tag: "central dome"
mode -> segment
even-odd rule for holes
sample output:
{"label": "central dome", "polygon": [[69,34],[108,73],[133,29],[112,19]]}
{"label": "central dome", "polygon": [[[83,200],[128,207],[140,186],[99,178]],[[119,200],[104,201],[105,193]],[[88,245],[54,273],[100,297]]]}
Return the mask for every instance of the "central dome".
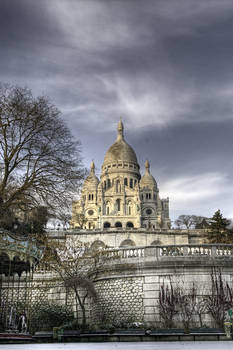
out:
{"label": "central dome", "polygon": [[103,166],[107,165],[108,164],[117,162],[122,161],[130,163],[138,164],[137,158],[135,153],[132,147],[124,140],[123,132],[124,128],[121,119],[118,125],[118,134],[116,142],[110,147],[106,153],[104,160]]}

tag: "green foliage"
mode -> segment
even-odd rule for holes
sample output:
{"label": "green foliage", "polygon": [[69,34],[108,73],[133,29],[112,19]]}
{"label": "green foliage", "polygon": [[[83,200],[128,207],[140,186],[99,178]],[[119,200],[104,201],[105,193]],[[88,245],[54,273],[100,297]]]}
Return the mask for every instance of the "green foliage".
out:
{"label": "green foliage", "polygon": [[14,224],[16,220],[15,215],[14,215],[12,210],[8,208],[6,208],[0,205],[0,227],[5,229],[8,230],[12,230],[14,226]]}
{"label": "green foliage", "polygon": [[211,219],[211,223],[209,228],[210,228],[208,240],[211,243],[229,243],[227,244],[233,243],[233,231],[228,228],[230,224],[230,222],[228,219],[224,218],[220,211],[221,210],[217,210]]}
{"label": "green foliage", "polygon": [[71,324],[75,321],[73,312],[70,308],[64,305],[60,305],[54,302],[44,302],[41,304],[36,303],[31,306],[31,315],[30,328],[32,332],[39,331],[51,331],[54,327],[58,327],[67,324]]}
{"label": "green foliage", "polygon": [[225,231],[227,226],[228,226],[229,222],[226,218],[224,218],[220,211],[221,210],[217,210],[211,219],[211,223],[210,227],[213,232],[220,232]]}

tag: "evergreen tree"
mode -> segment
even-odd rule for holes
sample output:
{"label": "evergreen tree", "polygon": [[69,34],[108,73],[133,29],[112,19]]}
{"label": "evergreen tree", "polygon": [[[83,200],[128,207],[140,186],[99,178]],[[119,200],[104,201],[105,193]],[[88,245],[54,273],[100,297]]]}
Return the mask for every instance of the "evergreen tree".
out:
{"label": "evergreen tree", "polygon": [[228,229],[229,224],[230,226],[230,222],[228,219],[224,218],[220,210],[217,210],[211,219],[210,229],[209,236],[209,241],[212,243],[233,243],[233,237],[232,230]]}

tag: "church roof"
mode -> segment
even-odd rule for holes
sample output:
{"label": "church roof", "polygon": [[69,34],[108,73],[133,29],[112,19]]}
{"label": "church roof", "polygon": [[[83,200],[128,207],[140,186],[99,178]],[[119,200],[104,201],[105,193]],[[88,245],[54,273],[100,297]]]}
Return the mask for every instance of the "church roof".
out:
{"label": "church roof", "polygon": [[99,180],[97,176],[95,174],[95,165],[93,161],[92,162],[90,168],[90,173],[85,180],[84,185],[88,184],[89,185],[93,185],[97,186],[99,184]]}
{"label": "church roof", "polygon": [[150,173],[150,164],[148,160],[146,160],[145,165],[145,175],[143,176],[142,177],[140,181],[140,186],[141,188],[146,187],[157,187],[157,184],[154,178]]}
{"label": "church roof", "polygon": [[131,162],[132,163],[138,164],[137,158],[135,152],[131,146],[125,141],[124,136],[124,132],[123,134],[124,129],[122,121],[120,120],[118,124],[118,133],[116,142],[110,147],[106,153],[104,160],[104,164],[103,165],[119,161]]}

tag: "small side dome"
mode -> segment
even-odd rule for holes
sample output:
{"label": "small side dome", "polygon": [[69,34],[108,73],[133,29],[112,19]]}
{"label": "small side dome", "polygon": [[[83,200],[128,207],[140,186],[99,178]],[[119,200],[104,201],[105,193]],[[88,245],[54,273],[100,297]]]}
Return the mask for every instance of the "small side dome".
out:
{"label": "small side dome", "polygon": [[154,178],[150,173],[150,164],[148,160],[146,160],[145,165],[145,175],[141,178],[140,183],[140,188],[148,188],[146,187],[152,188],[156,187],[157,189],[157,184]]}
{"label": "small side dome", "polygon": [[95,165],[93,161],[91,163],[90,169],[90,173],[87,177],[84,182],[84,186],[87,185],[93,185],[98,186],[99,182],[99,180],[97,176],[95,174]]}

